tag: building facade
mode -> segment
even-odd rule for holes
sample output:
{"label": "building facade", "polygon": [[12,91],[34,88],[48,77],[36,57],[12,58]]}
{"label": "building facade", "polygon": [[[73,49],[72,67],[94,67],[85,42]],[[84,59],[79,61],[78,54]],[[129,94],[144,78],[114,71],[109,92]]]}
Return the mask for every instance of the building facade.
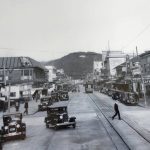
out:
{"label": "building facade", "polygon": [[116,75],[116,70],[114,68],[119,65],[125,61],[126,55],[121,51],[102,51],[102,62],[103,66],[101,71],[102,73],[102,78],[107,79],[111,79],[115,77]]}
{"label": "building facade", "polygon": [[48,70],[40,63],[33,59],[29,57],[0,57],[0,84],[2,85],[6,85],[10,83],[11,85],[20,84],[24,84],[26,83],[31,84],[37,86],[47,81],[47,72]]}

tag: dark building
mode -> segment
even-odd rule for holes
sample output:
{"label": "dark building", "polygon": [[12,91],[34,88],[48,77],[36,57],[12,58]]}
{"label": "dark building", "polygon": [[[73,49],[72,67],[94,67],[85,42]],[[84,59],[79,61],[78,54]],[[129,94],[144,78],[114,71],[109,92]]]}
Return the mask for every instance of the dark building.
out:
{"label": "dark building", "polygon": [[[143,95],[143,91],[145,91],[146,96],[150,97],[150,51],[146,51],[146,52],[141,54],[137,57],[130,59],[129,64],[129,68],[127,64],[127,62],[125,62],[115,68],[117,73],[117,77],[122,79],[122,81],[126,81],[127,76],[129,80],[130,80],[133,87],[133,91],[134,91],[140,95],[141,98]],[[129,69],[127,69],[128,67]]]}
{"label": "dark building", "polygon": [[[39,62],[29,57],[0,57],[0,81],[1,85],[10,83],[11,85],[16,84],[30,83],[31,84],[37,86],[47,81],[48,80],[47,73],[48,70]],[[5,75],[5,79],[4,77]]]}

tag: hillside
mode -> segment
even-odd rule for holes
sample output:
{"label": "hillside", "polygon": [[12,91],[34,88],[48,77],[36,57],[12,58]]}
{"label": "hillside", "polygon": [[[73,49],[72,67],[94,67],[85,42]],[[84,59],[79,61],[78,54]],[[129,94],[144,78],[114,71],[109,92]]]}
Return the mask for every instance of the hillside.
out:
{"label": "hillside", "polygon": [[97,53],[91,52],[77,52],[75,53],[71,53],[59,59],[47,62],[47,63],[44,64],[47,65],[52,65],[56,67],[58,69],[62,68],[67,75],[72,77],[76,79],[84,77],[87,73],[91,73],[93,70],[93,60],[95,59],[100,60],[102,59],[102,55]]}

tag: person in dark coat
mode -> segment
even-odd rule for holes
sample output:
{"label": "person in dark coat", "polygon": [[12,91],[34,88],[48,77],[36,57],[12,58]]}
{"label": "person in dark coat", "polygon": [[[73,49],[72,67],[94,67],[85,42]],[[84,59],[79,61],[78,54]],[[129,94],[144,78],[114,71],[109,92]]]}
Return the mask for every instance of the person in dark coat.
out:
{"label": "person in dark coat", "polygon": [[19,104],[20,106],[19,101],[20,100],[16,100],[15,104],[16,112],[20,111],[19,110]]}
{"label": "person in dark coat", "polygon": [[119,105],[115,103],[114,106],[115,113],[112,117],[112,121],[118,114],[118,119],[121,120],[120,114],[118,106]]}
{"label": "person in dark coat", "polygon": [[24,113],[28,114],[28,101],[26,99],[24,106],[25,110]]}

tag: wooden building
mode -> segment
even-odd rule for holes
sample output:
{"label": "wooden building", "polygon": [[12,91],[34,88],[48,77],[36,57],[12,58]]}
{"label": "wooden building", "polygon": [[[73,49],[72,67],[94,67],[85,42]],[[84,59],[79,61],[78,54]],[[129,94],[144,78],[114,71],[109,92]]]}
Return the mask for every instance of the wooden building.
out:
{"label": "wooden building", "polygon": [[36,87],[43,83],[47,82],[48,78],[47,74],[48,70],[39,62],[29,57],[0,57],[0,82],[1,86],[6,84],[7,86],[10,82],[11,85],[18,84],[22,84],[26,83],[27,84],[31,84]]}

